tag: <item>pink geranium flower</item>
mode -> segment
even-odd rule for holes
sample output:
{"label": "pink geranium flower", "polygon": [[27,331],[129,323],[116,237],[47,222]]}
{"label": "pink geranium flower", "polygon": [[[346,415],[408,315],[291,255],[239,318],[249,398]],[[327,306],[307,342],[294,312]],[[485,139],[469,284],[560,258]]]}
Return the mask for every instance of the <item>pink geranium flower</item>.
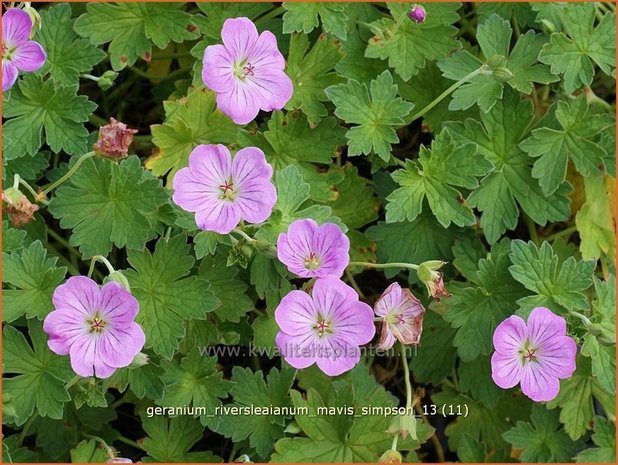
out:
{"label": "pink geranium flower", "polygon": [[277,46],[276,36],[268,30],[258,35],[257,29],[250,19],[242,17],[229,19],[224,22],[221,33],[223,43],[206,47],[203,59],[202,79],[206,86],[217,93],[217,107],[237,124],[247,124],[255,118],[260,110],[269,111],[282,109],[292,96],[293,86],[291,79],[284,73],[285,61]]}
{"label": "pink geranium flower", "polygon": [[100,287],[92,279],[82,276],[68,278],[66,283],[57,287],[52,299],[55,310],[48,314],[44,321],[43,329],[49,336],[48,345],[52,351],[60,355],[69,355],[73,371],[83,377],[93,376],[104,378],[111,376],[117,369],[128,366],[144,346],[145,338],[143,330],[134,320],[139,310],[139,304],[129,291],[116,282],[109,282]]}
{"label": "pink geranium flower", "polygon": [[286,265],[291,272],[301,277],[306,278],[330,276],[340,277],[349,263],[349,253],[350,243],[347,237],[336,224],[329,223],[319,226],[313,219],[304,219],[292,222],[286,233],[281,233],[278,238],[277,245],[277,255],[279,260]]}
{"label": "pink geranium flower", "polygon": [[36,71],[42,67],[46,60],[46,55],[41,45],[34,41],[29,40],[32,29],[32,20],[29,14],[23,10],[18,8],[10,8],[2,16],[2,89],[3,92],[11,88],[17,80],[18,72],[21,71],[31,72]]}
{"label": "pink geranium flower", "polygon": [[335,277],[317,278],[310,295],[300,290],[291,291],[283,298],[275,311],[275,318],[280,330],[276,337],[276,343],[286,361],[295,368],[305,368],[315,363],[327,375],[336,376],[353,368],[360,360],[360,345],[367,343],[372,339],[375,333],[372,308],[360,301],[357,294],[353,289]]}
{"label": "pink geranium flower", "polygon": [[174,193],[172,197],[174,202],[187,211],[195,213],[196,222],[199,228],[223,234],[230,233],[242,219],[250,223],[259,223],[265,221],[270,215],[277,198],[275,186],[271,181],[273,171],[271,165],[267,163],[263,152],[259,148],[249,147],[239,150],[233,159],[229,150],[224,145],[198,145],[189,156],[188,167],[178,170],[173,181]]}
{"label": "pink geranium flower", "polygon": [[377,301],[374,308],[377,315],[383,318],[380,339],[378,347],[382,349],[390,349],[398,339],[403,344],[419,344],[422,330],[423,317],[425,310],[419,300],[413,295],[409,289],[404,289],[397,283],[393,283],[388,287]]}
{"label": "pink geranium flower", "polygon": [[493,381],[502,388],[507,389],[520,383],[522,392],[534,401],[549,401],[556,397],[560,388],[559,379],[569,378],[575,370],[576,345],[574,340],[566,334],[566,320],[556,315],[546,308],[537,306],[531,313],[526,324],[523,319],[515,315],[508,318],[498,325],[493,336],[495,352],[491,359]]}

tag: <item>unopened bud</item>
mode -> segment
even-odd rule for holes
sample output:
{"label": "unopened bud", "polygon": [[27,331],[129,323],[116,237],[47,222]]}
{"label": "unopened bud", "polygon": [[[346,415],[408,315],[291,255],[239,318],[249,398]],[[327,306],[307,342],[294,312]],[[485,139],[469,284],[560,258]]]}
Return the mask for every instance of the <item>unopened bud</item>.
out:
{"label": "unopened bud", "polygon": [[117,78],[118,74],[116,71],[108,70],[102,74],[99,78],[97,82],[98,86],[103,90],[107,90],[113,86],[116,78]]}
{"label": "unopened bud", "polygon": [[387,451],[380,457],[380,458],[378,462],[380,464],[401,464],[403,459],[401,454],[397,451],[392,449]]}
{"label": "unopened bud", "polygon": [[38,12],[32,7],[30,2],[25,2],[23,9],[30,17],[33,25],[32,29],[30,33],[30,39],[35,35],[37,29],[41,29],[42,25],[42,21],[40,16]]}
{"label": "unopened bud", "polygon": [[422,6],[418,5],[414,5],[408,13],[409,18],[413,21],[417,23],[421,23],[425,21],[426,17],[426,11]]}
{"label": "unopened bud", "polygon": [[409,436],[416,441],[417,437],[417,425],[416,418],[414,414],[406,414],[404,415],[399,415],[394,418],[386,432],[390,434],[398,434],[404,439]]}
{"label": "unopened bud", "polygon": [[129,368],[138,368],[142,366],[147,365],[150,361],[148,355],[145,354],[141,352],[139,352],[134,358],[129,365]]}
{"label": "unopened bud", "polygon": [[427,288],[429,294],[434,300],[439,301],[440,297],[449,297],[450,295],[445,288],[444,285],[442,274],[438,271],[446,262],[435,260],[420,263],[417,273],[419,280],[423,282]]}
{"label": "unopened bud", "polygon": [[127,279],[121,271],[113,271],[108,275],[107,280],[107,281],[111,281],[119,283],[120,285],[128,291],[130,291],[130,287],[129,283]]}

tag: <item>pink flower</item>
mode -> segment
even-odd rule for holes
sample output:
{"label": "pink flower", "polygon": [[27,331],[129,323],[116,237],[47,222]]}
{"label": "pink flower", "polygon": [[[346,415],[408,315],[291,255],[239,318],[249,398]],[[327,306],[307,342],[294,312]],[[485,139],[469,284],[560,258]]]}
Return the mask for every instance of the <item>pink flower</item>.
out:
{"label": "pink flower", "polygon": [[360,345],[367,343],[372,339],[375,333],[372,308],[360,301],[357,294],[353,289],[335,277],[317,278],[311,295],[299,290],[291,291],[283,298],[275,311],[275,318],[280,330],[276,337],[276,343],[284,359],[292,366],[299,369],[308,367],[315,363],[327,375],[336,376],[353,368],[360,360]]}
{"label": "pink flower", "polygon": [[139,310],[139,304],[129,291],[116,282],[108,282],[100,288],[92,279],[82,276],[68,278],[66,283],[57,287],[52,299],[55,310],[48,314],[45,319],[43,329],[49,336],[48,345],[52,351],[60,355],[69,355],[73,370],[80,376],[86,377],[91,376],[106,378],[110,376],[119,368],[128,366],[144,346],[145,338],[143,330],[134,320]]}
{"label": "pink flower", "polygon": [[189,156],[188,167],[178,170],[173,181],[173,201],[186,211],[194,212],[197,225],[202,229],[224,234],[231,232],[239,223],[241,219],[251,223],[259,223],[265,221],[270,215],[277,198],[275,186],[271,181],[273,171],[271,165],[267,163],[263,152],[259,148],[249,147],[239,150],[233,159],[228,149],[222,145],[198,145]]}
{"label": "pink flower", "polygon": [[118,121],[112,117],[109,124],[100,127],[99,132],[98,139],[93,148],[96,153],[101,156],[113,159],[121,159],[127,157],[129,147],[133,140],[134,136],[139,130],[128,128],[126,124]]}
{"label": "pink flower", "polygon": [[418,5],[414,5],[408,13],[409,18],[413,21],[417,23],[421,23],[425,21],[426,17],[426,11],[422,6]]}
{"label": "pink flower", "polygon": [[492,377],[497,385],[504,389],[512,388],[519,383],[524,394],[535,401],[549,401],[556,397],[560,388],[559,379],[569,378],[575,370],[576,345],[574,340],[566,334],[566,320],[556,315],[546,308],[537,306],[530,314],[527,324],[519,316],[513,315],[498,325],[493,336],[493,343],[496,351],[491,357]]}
{"label": "pink flower", "polygon": [[29,40],[32,29],[32,20],[29,14],[21,9],[15,8],[9,8],[2,16],[2,90],[3,92],[11,88],[16,81],[19,71],[34,72],[41,68],[46,60],[46,55],[41,45],[34,41]]}
{"label": "pink flower", "polygon": [[269,111],[282,109],[292,96],[293,86],[291,79],[284,73],[285,61],[277,46],[276,36],[268,30],[258,35],[257,29],[250,19],[243,17],[227,19],[224,23],[221,33],[223,44],[207,46],[204,53],[202,78],[205,85],[217,93],[217,106],[237,124],[247,124],[255,118],[260,110]]}
{"label": "pink flower", "polygon": [[288,267],[289,271],[301,277],[306,278],[330,276],[340,277],[349,263],[349,253],[350,243],[347,237],[336,224],[329,223],[319,226],[313,219],[305,219],[292,222],[286,233],[281,233],[278,238],[277,245],[277,258]]}
{"label": "pink flower", "polygon": [[422,330],[423,317],[425,310],[419,300],[413,295],[409,289],[402,289],[398,283],[392,283],[384,292],[375,304],[375,313],[383,318],[380,339],[378,347],[382,349],[390,349],[398,339],[403,344],[419,344]]}

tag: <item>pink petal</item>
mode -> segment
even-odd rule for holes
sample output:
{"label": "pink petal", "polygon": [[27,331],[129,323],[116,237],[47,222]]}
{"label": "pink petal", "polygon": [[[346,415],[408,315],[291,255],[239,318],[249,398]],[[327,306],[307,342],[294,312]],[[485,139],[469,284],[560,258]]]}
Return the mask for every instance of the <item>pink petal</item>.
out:
{"label": "pink petal", "polygon": [[348,265],[349,261],[349,240],[337,225],[330,222],[319,227],[313,236],[313,245],[312,250],[316,252],[321,259],[321,263],[320,270],[324,269],[325,274],[335,276],[341,276]]}
{"label": "pink petal", "polygon": [[327,337],[321,344],[324,356],[317,358],[317,365],[323,372],[329,376],[337,376],[352,369],[360,360],[360,351],[358,347],[349,346],[345,342],[333,337]]}
{"label": "pink petal", "polygon": [[491,360],[492,374],[492,378],[498,386],[504,389],[512,388],[520,382],[522,374],[522,364],[517,356],[504,355],[496,351],[492,356]]}
{"label": "pink petal", "polygon": [[230,90],[235,84],[233,71],[234,61],[225,46],[219,44],[206,47],[204,54],[203,61],[202,80],[207,87],[216,92],[222,92]]}
{"label": "pink petal", "polygon": [[245,183],[255,179],[263,179],[270,180],[273,172],[271,165],[267,163],[266,158],[263,151],[255,147],[248,147],[242,149],[237,152],[233,159],[231,169],[232,176],[234,183],[240,187]]}
{"label": "pink petal", "polygon": [[245,182],[243,186],[239,188],[239,192],[234,202],[240,210],[241,217],[246,221],[250,223],[260,223],[267,220],[270,216],[277,199],[277,195],[275,187],[270,181],[264,180],[257,180],[249,182]]}
{"label": "pink petal", "polygon": [[290,78],[282,71],[267,69],[269,70],[256,70],[255,75],[247,79],[247,87],[252,99],[257,101],[259,108],[265,111],[281,110],[291,98],[293,94],[293,84]]}
{"label": "pink petal", "polygon": [[71,346],[76,339],[88,335],[89,328],[84,317],[81,313],[77,313],[69,309],[61,309],[50,312],[44,320],[43,329],[50,337],[48,345],[52,351],[60,355],[67,355]]}
{"label": "pink petal", "polygon": [[305,292],[298,290],[293,290],[283,297],[275,311],[275,319],[280,329],[289,335],[303,335],[312,332],[312,328],[316,323],[317,309],[314,305],[312,298]]}
{"label": "pink petal", "polygon": [[174,191],[172,195],[173,202],[185,210],[191,212],[196,212],[204,209],[206,205],[215,200],[219,197],[220,193],[218,188],[207,185],[200,181],[194,176],[189,168],[183,168],[176,173],[173,180],[173,187]]}
{"label": "pink petal", "polygon": [[17,47],[12,56],[11,60],[16,67],[21,71],[32,72],[38,70],[45,64],[46,59],[46,55],[41,45],[33,41],[27,41]]}
{"label": "pink petal", "polygon": [[139,304],[136,298],[126,289],[116,282],[108,282],[101,287],[101,297],[100,308],[103,319],[113,326],[133,321],[139,310]]}
{"label": "pink petal", "polygon": [[[317,278],[312,291],[312,297],[315,307],[318,308],[323,316],[328,319],[339,319],[338,314],[341,308],[347,307],[348,303],[358,302],[358,295],[355,290],[339,279],[331,276]],[[371,310],[371,321],[373,321],[373,313]]]}
{"label": "pink petal", "polygon": [[[365,344],[371,341],[375,335],[376,330],[373,318],[373,311],[370,306],[363,302],[348,300],[346,303],[342,304],[337,308],[333,323],[332,328],[338,339],[352,346],[356,346]],[[318,280],[325,279],[320,277]]]}
{"label": "pink petal", "polygon": [[259,36],[252,50],[251,56],[249,58],[249,62],[258,69],[264,68],[269,69],[283,70],[285,67],[285,59],[278,49],[276,36],[271,31],[264,31]]}
{"label": "pink petal", "polygon": [[523,345],[527,337],[527,331],[526,324],[523,319],[516,315],[512,315],[498,325],[493,334],[493,342],[495,350],[502,354],[515,357],[518,351]]}
{"label": "pink petal", "polygon": [[18,70],[12,62],[8,60],[2,60],[2,92],[9,90],[13,86],[17,79],[18,75]]}
{"label": "pink petal", "polygon": [[544,371],[550,375],[561,379],[568,378],[572,375],[576,368],[576,359],[577,347],[575,342],[570,336],[561,336],[553,339],[551,344],[546,343],[538,350],[538,361]]}
{"label": "pink petal", "polygon": [[394,345],[397,340],[393,334],[390,330],[389,326],[384,320],[381,324],[380,339],[377,345],[378,349],[388,350]]}
{"label": "pink petal", "polygon": [[259,112],[260,108],[260,101],[253,96],[248,90],[248,86],[238,82],[234,87],[229,90],[217,94],[217,106],[222,112],[230,117],[236,124],[243,125],[247,124],[253,120]]}
{"label": "pink petal", "polygon": [[75,312],[76,316],[80,316],[85,320],[88,316],[93,315],[96,310],[100,308],[100,291],[99,287],[95,281],[89,278],[82,276],[75,276],[70,278],[62,285],[58,286],[55,290],[52,298],[53,304],[56,309],[61,309]]}
{"label": "pink petal", "polygon": [[300,369],[306,368],[313,364],[316,360],[315,353],[315,341],[311,333],[298,336],[292,336],[288,335],[283,332],[279,332],[276,336],[276,344],[286,362],[295,368]]}
{"label": "pink petal", "polygon": [[127,367],[143,347],[145,343],[145,333],[137,323],[131,322],[121,327],[117,326],[105,331],[101,336],[98,342],[98,348],[101,359],[106,365],[117,368]]}
{"label": "pink petal", "polygon": [[17,8],[9,8],[2,16],[2,37],[3,45],[8,48],[11,49],[19,45],[28,40],[32,29],[32,21],[28,13],[21,9]]}
{"label": "pink petal", "polygon": [[216,232],[220,234],[229,234],[239,223],[241,218],[240,214],[240,210],[236,204],[228,200],[220,199],[222,200],[213,201],[202,210],[197,211],[195,217],[198,227],[203,230],[207,230]]}
{"label": "pink petal", "polygon": [[258,33],[257,29],[252,21],[245,17],[227,19],[224,23],[221,31],[221,35],[223,42],[231,57],[235,60],[241,60],[250,56],[252,50],[258,39]]}
{"label": "pink petal", "polygon": [[529,316],[527,324],[528,330],[528,337],[535,347],[542,347],[554,338],[566,335],[566,319],[556,315],[548,309],[544,307],[536,307]]}
{"label": "pink petal", "polygon": [[294,221],[288,228],[287,233],[282,233],[278,236],[277,245],[277,255],[279,260],[287,266],[290,271],[301,277],[309,277],[313,276],[312,270],[306,269],[304,264],[306,259],[312,251],[313,241],[313,233],[317,230],[318,226],[314,220],[309,219]]}
{"label": "pink petal", "polygon": [[97,336],[85,336],[75,341],[71,347],[70,352],[70,357],[71,365],[76,374],[83,377],[94,376],[101,378],[106,378],[112,375],[116,369],[104,363],[98,352],[97,344]]}
{"label": "pink petal", "polygon": [[216,145],[199,145],[190,153],[188,164],[191,171],[197,180],[202,182],[207,185],[214,184],[213,187],[217,187],[230,178],[232,173],[232,159],[230,151],[221,143]]}
{"label": "pink petal", "polygon": [[523,393],[535,402],[548,401],[552,400],[558,395],[560,388],[559,381],[557,377],[552,376],[544,370],[541,364],[532,362],[525,365],[522,370],[521,381],[521,388]]}

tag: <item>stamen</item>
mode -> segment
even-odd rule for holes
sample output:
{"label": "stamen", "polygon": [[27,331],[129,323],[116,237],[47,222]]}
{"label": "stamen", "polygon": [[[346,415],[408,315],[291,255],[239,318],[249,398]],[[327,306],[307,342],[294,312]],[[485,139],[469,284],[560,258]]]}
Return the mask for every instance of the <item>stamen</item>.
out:
{"label": "stamen", "polygon": [[223,185],[218,186],[220,190],[221,188],[222,193],[220,197],[222,199],[226,199],[233,200],[234,196],[235,196],[234,185],[232,181],[230,180],[225,180]]}
{"label": "stamen", "polygon": [[247,63],[247,66],[242,67],[244,74],[245,79],[248,75],[254,76],[254,68],[255,68],[251,63]]}
{"label": "stamen", "polygon": [[320,262],[319,258],[315,252],[311,252],[306,258],[304,264],[306,269],[313,270],[319,268],[320,264]]}
{"label": "stamen", "polygon": [[92,332],[101,333],[104,329],[107,323],[99,316],[97,314],[93,319],[88,321],[88,323],[90,326],[90,332]]}
{"label": "stamen", "polygon": [[324,320],[321,320],[317,322],[317,323],[314,327],[318,332],[318,336],[321,337],[323,336],[325,332],[327,332],[329,328],[329,324]]}

